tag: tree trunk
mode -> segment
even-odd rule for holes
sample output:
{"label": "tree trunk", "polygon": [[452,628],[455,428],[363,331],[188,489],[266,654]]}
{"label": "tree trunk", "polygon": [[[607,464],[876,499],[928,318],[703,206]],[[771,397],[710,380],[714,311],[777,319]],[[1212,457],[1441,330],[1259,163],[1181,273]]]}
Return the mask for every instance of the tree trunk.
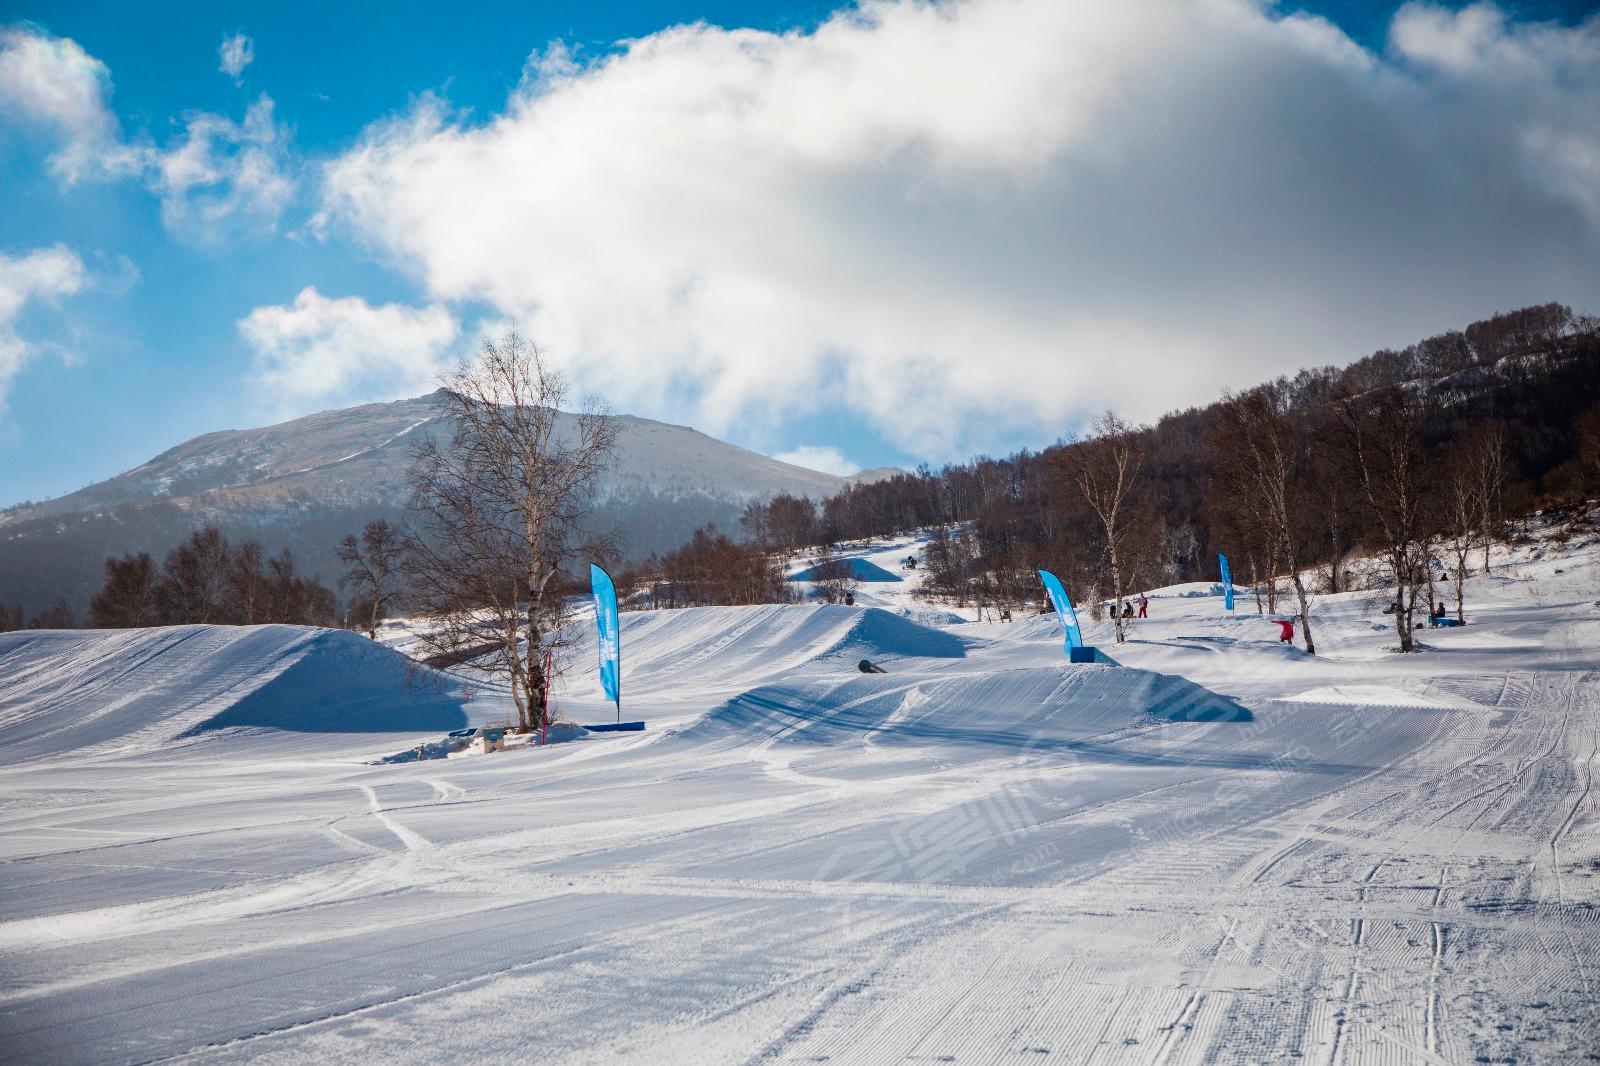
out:
{"label": "tree trunk", "polygon": [[1108,553],[1113,590],[1113,611],[1115,638],[1117,644],[1124,643],[1126,639],[1125,626],[1122,609],[1122,581],[1112,528],[1108,522],[1107,534],[1110,547]]}
{"label": "tree trunk", "polygon": [[1315,647],[1309,617],[1309,608],[1304,583],[1298,569],[1293,569],[1292,574],[1292,580],[1298,603],[1301,626],[1305,642],[1305,649],[1308,654],[1315,654]]}
{"label": "tree trunk", "polygon": [[1429,597],[1428,604],[1431,618],[1436,609],[1437,599],[1437,594],[1432,567],[1433,557],[1430,543],[1424,542],[1424,560],[1423,564],[1425,569]]}
{"label": "tree trunk", "polygon": [[1406,603],[1407,586],[1411,583],[1407,566],[1403,560],[1397,560],[1393,566],[1396,583],[1395,617],[1400,649],[1403,653],[1413,651],[1413,638],[1410,618],[1411,610]]}

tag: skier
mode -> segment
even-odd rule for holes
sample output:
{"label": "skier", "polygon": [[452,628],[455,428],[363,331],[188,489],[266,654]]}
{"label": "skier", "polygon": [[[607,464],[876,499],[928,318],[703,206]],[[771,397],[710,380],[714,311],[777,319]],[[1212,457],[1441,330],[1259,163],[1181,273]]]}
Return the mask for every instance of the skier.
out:
{"label": "skier", "polygon": [[858,662],[858,670],[863,673],[885,673],[887,672],[867,659],[863,659]]}
{"label": "skier", "polygon": [[1139,607],[1138,618],[1144,619],[1148,617],[1148,599],[1145,594],[1141,594],[1138,603]]}
{"label": "skier", "polygon": [[1292,646],[1294,642],[1295,628],[1294,623],[1292,619],[1275,619],[1274,622],[1280,626],[1280,643],[1290,644]]}

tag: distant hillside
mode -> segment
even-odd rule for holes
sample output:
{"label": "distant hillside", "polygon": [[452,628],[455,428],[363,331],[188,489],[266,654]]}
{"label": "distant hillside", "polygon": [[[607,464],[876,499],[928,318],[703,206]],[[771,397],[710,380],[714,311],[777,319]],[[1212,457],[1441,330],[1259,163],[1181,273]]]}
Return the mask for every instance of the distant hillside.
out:
{"label": "distant hillside", "polygon": [[[406,474],[417,442],[446,432],[439,393],[412,399],[327,411],[265,428],[209,433],[185,442],[124,473],[56,499],[0,511],[0,599],[33,612],[63,593],[79,609],[99,586],[105,555],[146,549],[159,558],[196,525],[213,521],[233,538],[254,537],[271,549],[286,545],[327,582],[338,575],[333,550],[339,538],[374,517],[400,518],[406,497]],[[596,510],[596,528],[617,528],[630,558],[674,548],[707,521],[737,531],[739,513],[748,502],[783,493],[820,499],[838,492],[853,480],[788,464],[683,427],[630,416],[614,416],[620,428],[616,463],[601,483]]]}

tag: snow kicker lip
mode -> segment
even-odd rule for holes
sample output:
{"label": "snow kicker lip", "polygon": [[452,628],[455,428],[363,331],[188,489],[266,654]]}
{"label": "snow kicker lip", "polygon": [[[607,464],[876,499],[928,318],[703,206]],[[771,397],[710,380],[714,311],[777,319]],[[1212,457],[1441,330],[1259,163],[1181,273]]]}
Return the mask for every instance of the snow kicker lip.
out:
{"label": "snow kicker lip", "polygon": [[867,652],[880,656],[896,656],[912,658],[966,658],[967,646],[963,638],[918,623],[880,608],[835,608],[843,611],[858,610],[860,615],[840,638],[820,654],[817,658],[832,657],[846,653]]}

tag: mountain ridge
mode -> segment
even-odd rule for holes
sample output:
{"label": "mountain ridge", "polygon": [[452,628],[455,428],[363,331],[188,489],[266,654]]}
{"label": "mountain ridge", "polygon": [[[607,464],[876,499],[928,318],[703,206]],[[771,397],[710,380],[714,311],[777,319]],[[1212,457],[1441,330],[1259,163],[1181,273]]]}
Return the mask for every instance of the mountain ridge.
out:
{"label": "mountain ridge", "polygon": [[[190,530],[209,521],[231,536],[259,539],[269,551],[285,545],[326,580],[339,573],[334,551],[339,537],[373,518],[402,519],[408,494],[407,475],[416,445],[430,435],[442,441],[449,433],[440,391],[418,397],[325,410],[264,427],[218,430],[192,437],[125,471],[56,498],[0,509],[0,600],[35,611],[61,594],[80,609],[98,585],[105,555],[144,550],[159,558]],[[630,559],[675,548],[702,524],[737,530],[739,514],[749,502],[786,493],[822,501],[857,480],[871,480],[898,472],[884,469],[847,478],[786,463],[684,426],[619,413],[616,460],[599,481],[595,499],[595,528],[617,529]],[[571,433],[576,416],[558,411],[557,433]]]}

